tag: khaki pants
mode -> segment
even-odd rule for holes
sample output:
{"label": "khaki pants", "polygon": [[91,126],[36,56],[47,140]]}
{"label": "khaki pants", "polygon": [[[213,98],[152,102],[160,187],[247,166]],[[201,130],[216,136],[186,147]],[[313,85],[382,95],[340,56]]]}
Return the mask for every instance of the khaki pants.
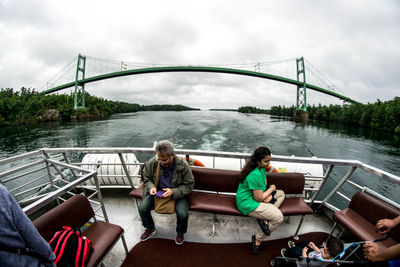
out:
{"label": "khaki pants", "polygon": [[[255,218],[260,219],[267,220],[269,223],[269,228],[271,232],[278,226],[283,222],[283,216],[280,210],[279,211],[279,207],[283,201],[285,196],[283,191],[278,189],[274,197],[278,200],[273,204],[269,203],[261,202],[257,209],[252,212],[251,211],[248,215]],[[267,237],[261,229],[260,228],[255,237],[259,240],[263,240],[267,238]]]}

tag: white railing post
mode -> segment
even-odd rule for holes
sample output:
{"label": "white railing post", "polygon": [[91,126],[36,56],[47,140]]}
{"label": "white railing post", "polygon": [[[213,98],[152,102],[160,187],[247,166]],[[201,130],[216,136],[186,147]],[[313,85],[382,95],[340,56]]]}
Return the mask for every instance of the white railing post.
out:
{"label": "white railing post", "polygon": [[349,178],[354,172],[357,169],[354,165],[346,174],[342,179],[336,186],[325,198],[321,203],[321,205],[324,205],[339,189]]}

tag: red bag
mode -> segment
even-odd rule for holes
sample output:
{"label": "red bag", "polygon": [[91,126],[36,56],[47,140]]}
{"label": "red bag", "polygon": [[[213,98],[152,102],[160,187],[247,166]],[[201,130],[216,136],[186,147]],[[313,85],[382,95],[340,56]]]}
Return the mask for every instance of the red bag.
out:
{"label": "red bag", "polygon": [[49,243],[52,248],[56,258],[54,263],[58,266],[71,266],[82,267],[87,265],[87,262],[93,249],[92,243],[89,239],[82,235],[80,229],[75,230],[68,226],[63,226],[61,230],[55,233]]}

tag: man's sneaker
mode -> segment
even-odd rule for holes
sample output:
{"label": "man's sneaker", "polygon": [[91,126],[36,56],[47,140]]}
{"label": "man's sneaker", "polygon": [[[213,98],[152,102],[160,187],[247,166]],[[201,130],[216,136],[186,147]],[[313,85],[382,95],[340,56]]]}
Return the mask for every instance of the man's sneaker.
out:
{"label": "man's sneaker", "polygon": [[285,257],[286,250],[287,249],[283,248],[282,247],[281,252],[282,257]]}
{"label": "man's sneaker", "polygon": [[288,246],[289,248],[293,248],[295,245],[295,243],[293,241],[289,240],[288,242]]}
{"label": "man's sneaker", "polygon": [[156,234],[156,230],[155,228],[151,230],[147,229],[145,229],[144,233],[141,235],[140,239],[141,241],[145,241],[152,237]]}
{"label": "man's sneaker", "polygon": [[178,233],[177,234],[175,239],[175,243],[178,245],[182,245],[184,242],[184,234]]}

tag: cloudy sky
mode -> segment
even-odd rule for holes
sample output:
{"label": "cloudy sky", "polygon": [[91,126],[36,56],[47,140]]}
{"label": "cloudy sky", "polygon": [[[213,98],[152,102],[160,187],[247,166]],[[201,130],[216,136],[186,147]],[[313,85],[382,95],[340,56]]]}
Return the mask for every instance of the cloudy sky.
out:
{"label": "cloudy sky", "polygon": [[[214,65],[253,64],[260,62],[283,62],[263,67],[261,71],[283,75],[295,79],[295,58],[303,56],[308,67],[312,66],[338,88],[338,92],[362,103],[390,100],[400,95],[400,0],[342,0],[338,1],[304,0],[270,1],[266,0],[240,1],[235,0],[169,1],[75,0],[0,0],[0,88],[19,88],[23,86],[39,90],[80,53],[87,57],[136,63],[183,65]],[[110,99],[143,104],[180,104],[202,108],[235,108],[247,105],[268,108],[273,105],[294,105],[296,100],[296,87],[258,78],[224,74],[200,73],[158,73],[123,77],[87,84],[85,88],[90,94]],[[343,103],[332,97],[308,90],[308,104],[338,104]],[[306,72],[308,81],[313,81],[312,73]],[[71,88],[62,92],[69,93]]]}

